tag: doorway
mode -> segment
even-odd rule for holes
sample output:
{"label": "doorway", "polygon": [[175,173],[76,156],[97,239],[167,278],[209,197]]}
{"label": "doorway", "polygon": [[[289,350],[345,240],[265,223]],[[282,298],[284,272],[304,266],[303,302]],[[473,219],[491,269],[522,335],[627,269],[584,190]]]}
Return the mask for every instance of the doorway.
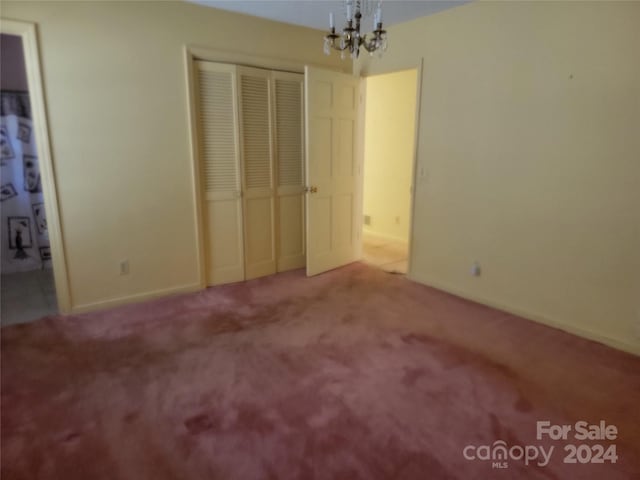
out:
{"label": "doorway", "polygon": [[364,139],[363,216],[363,260],[388,272],[406,274],[408,270],[414,156],[418,74],[416,68],[397,72],[367,77],[364,81],[365,90]]}
{"label": "doorway", "polygon": [[25,57],[23,36],[3,33],[0,38],[1,59],[0,78],[1,102],[0,155],[2,236],[1,241],[2,254],[0,287],[1,301],[0,309],[2,326],[30,321],[58,313],[58,304],[54,277],[47,216],[40,164],[40,143],[36,138],[37,125],[30,93]]}

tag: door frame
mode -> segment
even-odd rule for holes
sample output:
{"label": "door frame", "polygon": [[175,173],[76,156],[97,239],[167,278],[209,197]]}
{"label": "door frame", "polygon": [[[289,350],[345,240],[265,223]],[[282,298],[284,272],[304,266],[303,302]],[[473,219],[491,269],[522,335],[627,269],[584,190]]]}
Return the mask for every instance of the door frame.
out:
{"label": "door frame", "polygon": [[[424,59],[422,56],[417,63],[411,63],[405,66],[392,68],[365,74],[361,71],[359,73],[362,83],[361,88],[361,98],[359,115],[360,125],[358,142],[359,148],[358,155],[360,164],[362,169],[359,189],[360,207],[360,218],[362,218],[363,212],[364,172],[364,146],[365,124],[366,96],[366,86],[365,79],[371,77],[410,70],[416,70],[416,104],[414,124],[414,134],[413,157],[411,171],[411,197],[410,201],[408,246],[407,277],[412,278],[412,265],[415,225],[415,201],[416,185],[418,181],[419,163],[419,138],[422,98],[422,85],[423,77]],[[362,236],[363,225],[360,230]],[[425,178],[425,175],[419,178]]]}
{"label": "door frame", "polygon": [[37,27],[37,23],[2,18],[0,25],[0,33],[21,37],[24,56],[33,124],[35,135],[47,221],[47,226],[51,251],[55,287],[59,312],[64,314],[71,313],[71,297],[64,244],[64,240],[60,217],[54,165],[51,151],[46,108],[46,100],[42,80]]}

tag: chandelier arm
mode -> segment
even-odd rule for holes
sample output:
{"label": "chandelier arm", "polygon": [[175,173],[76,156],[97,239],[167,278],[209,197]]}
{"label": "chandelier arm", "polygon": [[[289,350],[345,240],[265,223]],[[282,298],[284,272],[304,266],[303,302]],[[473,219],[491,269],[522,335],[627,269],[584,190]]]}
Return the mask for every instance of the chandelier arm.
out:
{"label": "chandelier arm", "polygon": [[332,45],[333,48],[338,51],[344,51],[350,48],[350,44],[345,44],[344,47],[340,47],[339,45]]}
{"label": "chandelier arm", "polygon": [[346,50],[350,47],[351,43],[351,41],[345,41],[344,46],[341,47],[339,43],[336,43],[337,38],[338,39],[342,37],[333,33],[332,33],[325,36],[325,40],[329,41],[331,48],[332,48],[337,51],[342,51]]}
{"label": "chandelier arm", "polygon": [[344,51],[350,48],[351,42],[345,42],[343,46],[334,42],[333,43],[332,41],[331,46],[334,50],[340,51]]}

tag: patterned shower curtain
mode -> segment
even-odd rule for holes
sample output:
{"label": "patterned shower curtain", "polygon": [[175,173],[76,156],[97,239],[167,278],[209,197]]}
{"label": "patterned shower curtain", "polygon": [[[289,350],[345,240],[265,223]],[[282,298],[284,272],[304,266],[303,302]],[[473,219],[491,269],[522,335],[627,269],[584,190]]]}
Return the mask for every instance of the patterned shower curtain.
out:
{"label": "patterned shower curtain", "polygon": [[2,274],[31,270],[50,265],[50,251],[37,152],[31,118],[31,111],[28,93],[2,91],[0,101],[1,112],[0,139],[0,206],[2,221],[0,226],[1,236],[1,268]]}

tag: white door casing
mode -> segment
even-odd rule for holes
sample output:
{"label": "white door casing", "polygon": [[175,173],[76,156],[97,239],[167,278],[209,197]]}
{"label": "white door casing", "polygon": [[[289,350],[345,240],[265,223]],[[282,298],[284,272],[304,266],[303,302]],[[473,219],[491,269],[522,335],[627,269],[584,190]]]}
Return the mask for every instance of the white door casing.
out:
{"label": "white door casing", "polygon": [[358,114],[358,92],[359,80],[350,75],[306,66],[305,73],[306,147],[307,205],[307,275],[314,275],[356,261],[358,252],[358,230],[360,226],[356,219],[358,210],[357,193],[358,169],[356,159],[356,121]]}

